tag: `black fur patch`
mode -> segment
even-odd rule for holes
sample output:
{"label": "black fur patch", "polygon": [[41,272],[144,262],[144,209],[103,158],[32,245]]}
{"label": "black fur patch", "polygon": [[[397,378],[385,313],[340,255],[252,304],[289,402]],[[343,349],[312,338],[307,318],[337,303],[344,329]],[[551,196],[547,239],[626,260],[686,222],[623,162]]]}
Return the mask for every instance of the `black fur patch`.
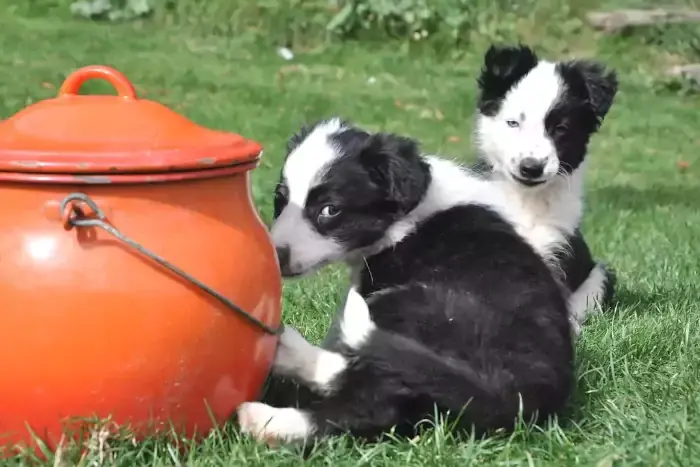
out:
{"label": "black fur patch", "polygon": [[584,100],[595,116],[600,124],[611,108],[618,89],[618,80],[615,72],[607,69],[602,63],[588,60],[574,60],[557,64],[557,70],[563,78],[568,91],[579,99]]}
{"label": "black fur patch", "polygon": [[563,172],[570,174],[579,166],[585,157],[590,138],[599,128],[611,106],[617,91],[617,79],[614,72],[606,70],[602,64],[588,61],[573,61],[557,64],[557,70],[564,82],[565,89],[545,118],[545,127],[556,148]]}
{"label": "black fur patch", "polygon": [[558,255],[558,263],[562,273],[564,282],[569,289],[573,291],[577,290],[586,280],[596,264],[592,256],[589,248],[578,228],[573,235],[567,238],[568,247]]}
{"label": "black fur patch", "polygon": [[616,291],[617,281],[617,273],[613,268],[606,264],[599,262],[598,265],[604,270],[606,275],[606,279],[604,285],[604,289],[601,307],[604,309],[607,309],[613,306],[617,299]]}
{"label": "black fur patch", "polygon": [[483,67],[477,80],[480,91],[477,105],[480,112],[485,115],[490,116],[496,115],[507,92],[537,65],[538,59],[534,51],[525,45],[511,46],[496,46],[492,45],[485,54]]}

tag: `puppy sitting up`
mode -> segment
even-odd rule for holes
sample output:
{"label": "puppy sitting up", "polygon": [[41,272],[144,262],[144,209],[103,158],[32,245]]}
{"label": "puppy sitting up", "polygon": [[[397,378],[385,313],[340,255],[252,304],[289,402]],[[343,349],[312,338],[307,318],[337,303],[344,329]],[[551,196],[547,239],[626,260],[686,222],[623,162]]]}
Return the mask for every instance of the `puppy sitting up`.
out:
{"label": "puppy sitting up", "polygon": [[491,179],[505,190],[511,203],[518,205],[520,213],[515,220],[518,230],[549,263],[571,294],[569,300],[573,329],[578,332],[588,313],[609,306],[613,299],[616,279],[611,269],[594,260],[580,230],[583,213],[585,165],[589,141],[599,128],[612,105],[618,88],[616,74],[597,62],[585,60],[554,62],[539,59],[533,50],[525,45],[513,46],[491,46],[485,55],[482,70],[478,78],[479,93],[476,122],[476,140],[481,160],[488,168]]}

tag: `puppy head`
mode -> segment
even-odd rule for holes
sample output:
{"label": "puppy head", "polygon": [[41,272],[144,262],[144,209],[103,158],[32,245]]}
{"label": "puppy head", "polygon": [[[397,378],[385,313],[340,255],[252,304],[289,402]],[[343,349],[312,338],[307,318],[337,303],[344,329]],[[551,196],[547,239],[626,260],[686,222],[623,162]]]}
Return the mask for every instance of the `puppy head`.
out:
{"label": "puppy head", "polygon": [[597,62],[581,60],[555,63],[539,60],[533,50],[525,45],[508,47],[491,46],[487,52],[478,81],[479,92],[476,137],[481,156],[496,171],[522,186],[528,187],[543,186],[558,175],[567,176],[574,172],[583,162],[591,135],[597,131],[613,102],[618,86],[616,75]]}
{"label": "puppy head", "polygon": [[299,276],[317,269],[326,264],[344,259],[361,249],[370,246],[381,239],[389,227],[417,206],[426,191],[429,181],[429,168],[420,156],[418,145],[408,138],[383,133],[371,134],[339,119],[330,119],[303,129],[290,139],[287,155],[275,193],[274,222],[271,230],[283,277]]}

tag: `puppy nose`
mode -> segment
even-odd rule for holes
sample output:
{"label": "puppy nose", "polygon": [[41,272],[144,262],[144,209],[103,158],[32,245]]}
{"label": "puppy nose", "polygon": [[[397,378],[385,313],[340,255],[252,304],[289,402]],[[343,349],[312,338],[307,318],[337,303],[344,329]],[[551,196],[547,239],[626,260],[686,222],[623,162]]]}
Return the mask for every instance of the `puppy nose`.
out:
{"label": "puppy nose", "polygon": [[539,178],[544,172],[545,163],[536,159],[532,157],[527,157],[521,161],[520,166],[520,172],[523,177],[531,179]]}
{"label": "puppy nose", "polygon": [[283,246],[281,247],[276,247],[276,251],[278,259],[279,264],[281,269],[285,270],[288,268],[290,260],[290,246]]}

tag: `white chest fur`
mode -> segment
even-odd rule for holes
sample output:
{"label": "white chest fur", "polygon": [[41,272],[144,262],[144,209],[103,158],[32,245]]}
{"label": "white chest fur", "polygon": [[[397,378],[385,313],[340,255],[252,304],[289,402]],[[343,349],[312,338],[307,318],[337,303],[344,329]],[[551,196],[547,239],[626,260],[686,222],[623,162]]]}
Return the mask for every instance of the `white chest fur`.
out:
{"label": "white chest fur", "polygon": [[574,175],[567,178],[559,177],[543,187],[525,187],[517,185],[510,181],[496,179],[494,180],[506,194],[510,207],[511,218],[519,234],[528,241],[538,254],[548,260],[553,259],[555,254],[566,246],[566,236],[573,234],[580,224],[583,210],[581,171],[577,171]]}

